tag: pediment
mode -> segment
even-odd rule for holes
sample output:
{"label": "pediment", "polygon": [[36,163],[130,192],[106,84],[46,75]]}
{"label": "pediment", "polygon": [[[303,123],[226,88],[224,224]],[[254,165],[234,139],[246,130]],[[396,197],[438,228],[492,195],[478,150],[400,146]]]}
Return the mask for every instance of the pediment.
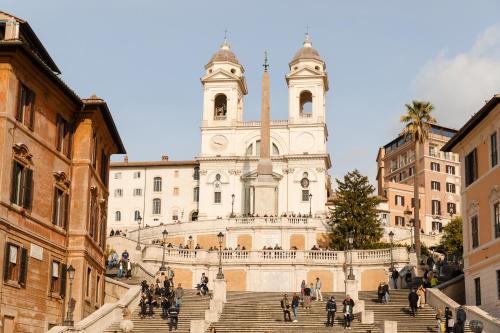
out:
{"label": "pediment", "polygon": [[225,70],[220,68],[202,78],[202,82],[216,80],[235,80],[239,81],[241,78],[236,75]]}
{"label": "pediment", "polygon": [[303,67],[301,68],[296,70],[287,75],[287,77],[301,77],[308,76],[306,77],[315,76],[321,76],[325,75],[325,74],[311,67]]}
{"label": "pediment", "polygon": [[[241,179],[245,181],[256,179],[258,175],[257,172],[257,170],[253,170],[251,171],[246,173],[241,176]],[[281,174],[274,172],[273,172],[273,179],[280,181],[283,177]]]}

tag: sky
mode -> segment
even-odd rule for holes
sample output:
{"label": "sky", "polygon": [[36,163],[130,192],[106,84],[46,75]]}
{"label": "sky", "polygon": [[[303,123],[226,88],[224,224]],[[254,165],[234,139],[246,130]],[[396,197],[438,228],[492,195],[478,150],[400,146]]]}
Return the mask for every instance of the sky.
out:
{"label": "sky", "polygon": [[[269,51],[271,86],[271,119],[286,119],[288,111],[287,88],[285,80],[289,62],[302,44],[307,25],[313,45],[326,63],[330,84],[327,100],[328,149],[333,165],[329,172],[336,179],[350,171],[357,168],[375,184],[377,150],[397,136],[402,127],[398,119],[405,111],[404,105],[414,99],[428,100],[435,105],[434,115],[441,125],[458,129],[490,98],[500,90],[500,1],[313,1],[164,1],[94,0],[78,1],[50,0],[3,0],[0,9],[27,20],[61,70],[63,80],[83,98],[95,94],[107,101],[131,161],[158,160],[166,153],[171,160],[194,159],[200,152],[200,128],[202,113],[202,86],[199,79],[204,75],[204,66],[221,45],[226,30],[231,47],[244,67],[249,92],[245,99],[244,120],[258,120],[260,116],[260,87],[264,49]],[[113,160],[121,160],[123,156],[115,156]]]}

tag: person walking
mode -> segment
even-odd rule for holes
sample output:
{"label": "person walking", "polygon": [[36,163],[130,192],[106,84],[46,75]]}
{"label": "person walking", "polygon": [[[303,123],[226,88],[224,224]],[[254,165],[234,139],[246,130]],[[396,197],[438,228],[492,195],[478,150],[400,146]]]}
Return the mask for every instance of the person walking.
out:
{"label": "person walking", "polygon": [[383,295],[383,304],[388,304],[389,300],[389,284],[385,282],[384,282],[382,287]]}
{"label": "person walking", "polygon": [[323,301],[323,299],[321,291],[322,284],[318,276],[316,279],[315,288],[315,292],[316,300],[317,302],[322,301]]}
{"label": "person walking", "polygon": [[131,319],[131,312],[126,304],[122,312],[123,319],[120,323],[120,327],[121,331],[125,333],[131,333],[134,327],[133,321],[132,323]]}
{"label": "person walking", "polygon": [[307,284],[304,289],[304,306],[306,310],[311,308],[311,298],[312,290]]}
{"label": "person walking", "polygon": [[398,289],[398,285],[399,273],[396,268],[394,268],[392,273],[391,276],[393,281],[394,287],[394,289]]}
{"label": "person walking", "polygon": [[301,298],[302,308],[304,308],[304,292],[306,285],[306,284],[305,280],[302,280],[300,288],[301,292]]}
{"label": "person walking", "polygon": [[345,299],[343,300],[343,304],[344,324],[344,329],[351,329],[350,324],[353,314],[354,302],[351,297],[348,294]]}
{"label": "person walking", "polygon": [[182,304],[182,299],[184,295],[184,291],[181,285],[181,283],[179,283],[177,288],[175,291],[175,305],[176,307],[179,311],[180,313],[180,308]]}
{"label": "person walking", "polygon": [[412,288],[411,291],[408,296],[410,310],[410,314],[414,317],[416,316],[418,305],[418,300],[419,298],[414,288]]}
{"label": "person walking", "polygon": [[431,288],[433,288],[437,286],[439,282],[436,276],[434,275],[433,275],[430,281]]}
{"label": "person walking", "polygon": [[117,278],[121,279],[124,275],[124,264],[123,260],[120,260],[118,265],[118,269]]}
{"label": "person walking", "polygon": [[381,282],[378,287],[377,292],[378,299],[378,303],[382,304],[383,302],[383,298],[384,294],[383,289],[383,282]]}
{"label": "person walking", "polygon": [[334,296],[330,296],[332,297],[327,301],[326,305],[327,317],[327,321],[326,326],[329,327],[333,327],[334,325],[335,314],[337,310],[336,302]]}
{"label": "person walking", "polygon": [[447,333],[451,333],[451,330],[453,326],[451,323],[453,316],[453,314],[449,307],[445,307],[444,315],[445,321],[445,332]]}
{"label": "person walking", "polygon": [[437,333],[445,333],[445,323],[443,319],[443,313],[442,309],[438,308],[436,312],[436,316],[435,316],[437,327]]}
{"label": "person walking", "polygon": [[132,270],[132,268],[131,261],[127,259],[126,263],[126,267],[127,275],[128,279],[131,280]]}
{"label": "person walking", "polygon": [[173,331],[172,330],[173,327],[176,331],[177,329],[178,323],[178,319],[179,311],[175,305],[176,304],[171,304],[171,305],[168,311],[168,317],[170,318],[169,327],[169,331]]}
{"label": "person walking", "polygon": [[457,309],[456,314],[456,321],[454,327],[454,333],[464,333],[464,329],[466,320],[466,313],[463,307],[461,306]]}
{"label": "person walking", "polygon": [[147,301],[146,296],[147,295],[143,294],[140,300],[139,307],[140,305],[140,315],[141,319],[144,319],[147,315]]}
{"label": "person walking", "polygon": [[298,313],[298,309],[300,301],[300,297],[295,293],[293,294],[292,303],[292,309],[294,314],[294,318],[293,322],[298,322],[299,317]]}
{"label": "person walking", "polygon": [[423,308],[425,304],[426,300],[425,299],[425,290],[422,284],[417,290],[416,293],[418,297],[418,301],[417,305],[419,308]]}
{"label": "person walking", "polygon": [[432,255],[430,255],[427,259],[427,260],[426,264],[427,262],[428,269],[429,271],[433,271],[434,267],[434,259]]}
{"label": "person walking", "polygon": [[283,311],[284,319],[285,322],[289,321],[293,321],[291,319],[290,310],[290,306],[289,301],[286,294],[285,293],[281,301],[281,307]]}

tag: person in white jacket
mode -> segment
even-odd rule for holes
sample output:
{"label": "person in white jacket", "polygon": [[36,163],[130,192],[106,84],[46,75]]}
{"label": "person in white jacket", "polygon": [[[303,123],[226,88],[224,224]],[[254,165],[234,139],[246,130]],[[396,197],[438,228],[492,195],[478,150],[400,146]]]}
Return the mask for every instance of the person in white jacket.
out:
{"label": "person in white jacket", "polygon": [[316,301],[323,301],[322,293],[321,292],[321,288],[322,284],[318,276],[316,279],[315,287],[315,291]]}

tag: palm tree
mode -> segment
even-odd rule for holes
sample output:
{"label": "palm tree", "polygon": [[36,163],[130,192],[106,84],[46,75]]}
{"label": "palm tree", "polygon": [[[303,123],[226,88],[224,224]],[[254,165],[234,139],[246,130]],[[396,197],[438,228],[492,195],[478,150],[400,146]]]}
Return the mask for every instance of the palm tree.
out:
{"label": "palm tree", "polygon": [[424,144],[429,138],[429,132],[432,124],[436,123],[436,120],[431,116],[434,106],[429,102],[413,100],[411,104],[405,104],[406,110],[407,111],[405,115],[401,116],[400,121],[406,125],[402,132],[403,135],[411,140],[415,143],[414,184],[414,227],[415,249],[418,264],[420,264],[421,253],[420,232],[420,224],[419,211],[420,207],[419,198],[419,184],[418,180],[419,172],[419,168],[420,146]]}

